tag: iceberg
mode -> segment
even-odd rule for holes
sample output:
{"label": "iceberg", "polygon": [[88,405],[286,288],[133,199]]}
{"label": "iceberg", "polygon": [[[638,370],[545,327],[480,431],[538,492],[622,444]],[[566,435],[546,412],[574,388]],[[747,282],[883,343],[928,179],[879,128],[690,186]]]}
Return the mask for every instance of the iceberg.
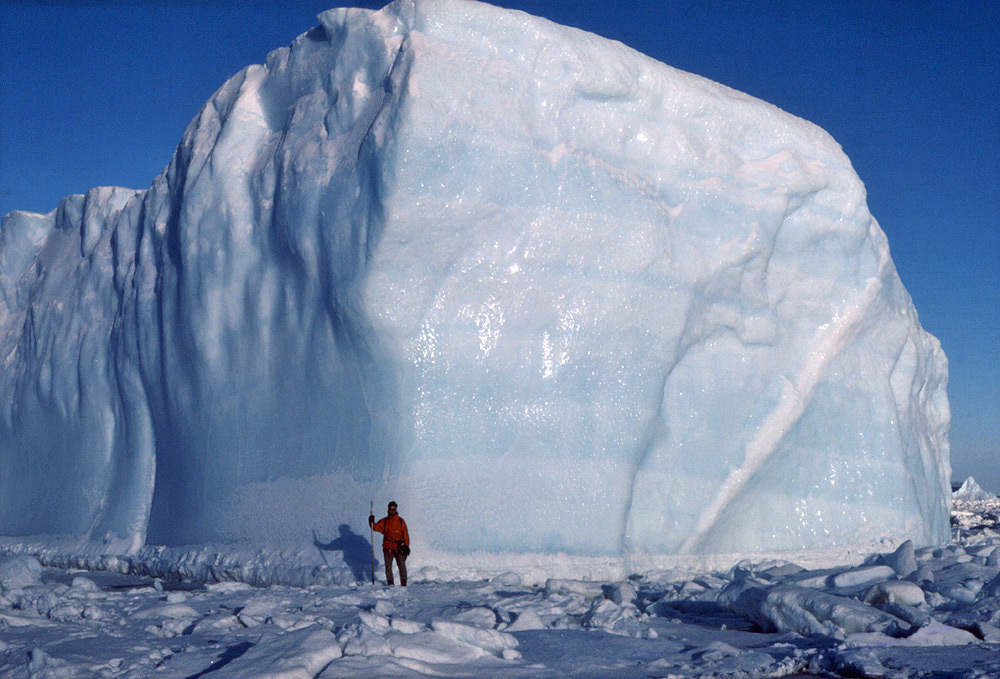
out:
{"label": "iceberg", "polygon": [[971,475],[952,493],[952,499],[971,502],[979,502],[994,501],[998,499],[996,495],[982,489]]}
{"label": "iceberg", "polygon": [[381,10],[335,9],[319,15],[320,25],[227,81],[192,121],[167,168],[143,191],[105,187],[67,198],[49,215],[14,212],[3,218],[0,239],[0,535],[69,536],[127,554],[145,544],[310,544],[312,531],[362,525],[372,498],[397,499],[418,552],[552,554],[598,557],[732,553],[947,541],[950,494],[946,359],[937,340],[925,332],[892,263],[885,236],[867,209],[864,188],[838,144],[820,128],[746,95],[655,61],[620,44],[527,15],[467,0],[396,0]]}

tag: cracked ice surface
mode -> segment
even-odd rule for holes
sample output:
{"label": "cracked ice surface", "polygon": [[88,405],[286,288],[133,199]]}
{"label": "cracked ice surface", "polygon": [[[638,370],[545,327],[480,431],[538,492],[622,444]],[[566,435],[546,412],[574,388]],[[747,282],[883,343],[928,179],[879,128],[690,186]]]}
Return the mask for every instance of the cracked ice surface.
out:
{"label": "cracked ice surface", "polygon": [[406,588],[370,584],[367,576],[351,583],[256,587],[230,582],[160,581],[132,574],[45,568],[35,556],[0,557],[0,675],[7,677],[304,677],[399,677],[632,678],[638,676],[760,678],[794,676],[975,679],[1000,676],[1000,538],[997,528],[1000,500],[984,493],[974,502],[957,495],[953,541],[943,548],[916,547],[908,540],[890,553],[871,554],[855,565],[814,571],[785,560],[742,563],[716,572],[652,571],[615,581],[556,579],[531,584],[512,571],[485,580],[481,571],[466,581],[442,582],[421,568]]}
{"label": "cracked ice surface", "polygon": [[937,340],[924,331],[892,264],[884,235],[866,208],[864,188],[839,147],[822,129],[745,95],[658,63],[616,43],[525,15],[462,0],[401,1],[380,11],[330,10],[316,28],[225,83],[190,125],[170,165],[145,192],[103,188],[65,199],[50,215],[10,213],[0,232],[0,534],[62,534],[105,542],[109,551],[134,551],[142,544],[226,543],[309,544],[311,529],[358,528],[371,496],[396,498],[423,553],[494,551],[594,556],[798,550],[900,542],[941,543],[948,534],[947,365]]}

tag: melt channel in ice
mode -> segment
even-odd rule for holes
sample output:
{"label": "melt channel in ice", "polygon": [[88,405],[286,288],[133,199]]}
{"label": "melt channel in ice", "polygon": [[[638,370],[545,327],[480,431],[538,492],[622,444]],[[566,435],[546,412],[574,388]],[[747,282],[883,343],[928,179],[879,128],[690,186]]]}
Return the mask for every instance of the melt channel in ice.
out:
{"label": "melt channel in ice", "polygon": [[4,217],[0,240],[0,535],[72,535],[120,549],[199,542],[308,545],[313,531],[348,538],[363,531],[370,498],[398,500],[419,551],[465,554],[479,551],[594,556],[740,553],[948,539],[947,364],[938,342],[923,330],[891,261],[885,236],[867,209],[864,188],[838,145],[821,129],[751,97],[656,62],[620,44],[516,12],[464,0],[399,0],[376,12],[342,8],[319,15],[321,25],[227,81],[190,124],[170,164],[146,192],[104,187],[66,199],[49,215],[15,212]]}

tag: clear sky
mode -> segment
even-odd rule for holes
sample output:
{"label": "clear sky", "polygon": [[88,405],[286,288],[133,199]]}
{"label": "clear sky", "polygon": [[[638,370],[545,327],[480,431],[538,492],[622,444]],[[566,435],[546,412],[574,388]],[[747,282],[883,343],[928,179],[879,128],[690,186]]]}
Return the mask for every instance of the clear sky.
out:
{"label": "clear sky", "polygon": [[[929,1],[911,0],[758,0],[500,0],[494,2],[616,39],[667,64],[702,75],[772,103],[825,128],[842,145],[867,188],[869,208],[888,236],[892,257],[926,329],[939,338],[950,360],[953,477],[959,480],[972,473],[985,488],[1000,492],[1000,30],[1000,3],[996,0]],[[14,209],[49,212],[63,196],[103,184],[145,189],[166,164],[187,125],[210,95],[231,75],[317,24],[315,14],[336,4],[379,8],[384,2],[315,1],[45,2],[0,1],[0,215]]]}

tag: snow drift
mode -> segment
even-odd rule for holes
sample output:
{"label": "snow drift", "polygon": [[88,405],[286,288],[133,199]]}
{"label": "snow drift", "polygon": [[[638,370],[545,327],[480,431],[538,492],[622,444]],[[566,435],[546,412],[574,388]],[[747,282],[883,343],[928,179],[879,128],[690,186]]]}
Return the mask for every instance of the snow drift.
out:
{"label": "snow drift", "polygon": [[398,500],[418,549],[611,556],[805,549],[894,541],[941,542],[948,537],[947,365],[936,339],[925,333],[892,264],[885,236],[867,210],[864,188],[837,144],[821,129],[753,98],[671,68],[611,41],[522,14],[464,0],[398,0],[380,11],[332,10],[319,16],[321,25],[227,81],[192,122],[168,167],[145,192],[105,187],[67,198],[49,215],[10,213],[0,233],[0,534],[63,534],[105,543],[110,551],[201,542],[307,544],[314,529],[348,538],[362,530],[370,497]]}

